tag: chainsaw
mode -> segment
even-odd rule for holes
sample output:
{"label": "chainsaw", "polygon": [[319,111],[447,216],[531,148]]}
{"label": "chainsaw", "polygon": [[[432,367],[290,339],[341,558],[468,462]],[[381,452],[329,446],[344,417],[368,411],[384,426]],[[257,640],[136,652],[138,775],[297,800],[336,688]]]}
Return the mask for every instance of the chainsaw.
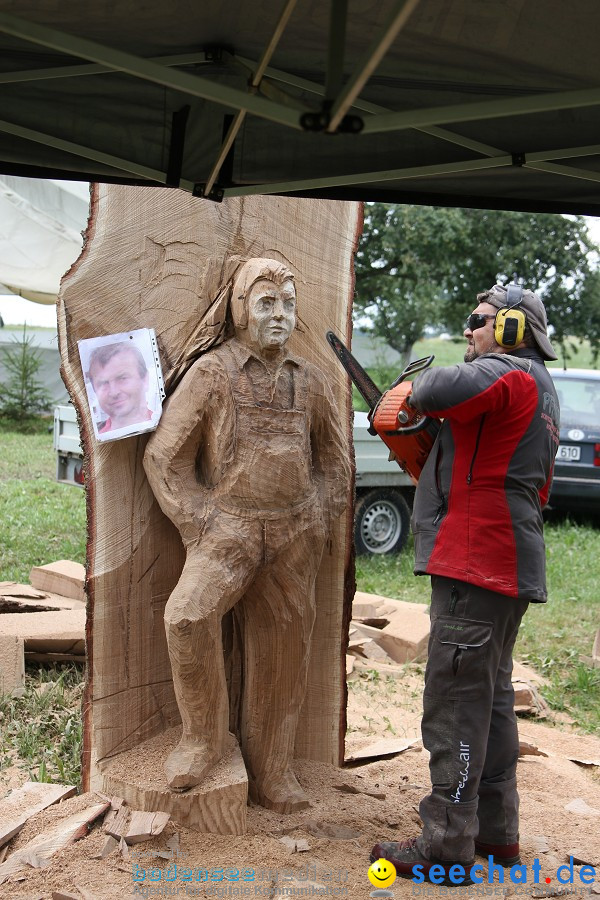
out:
{"label": "chainsaw", "polygon": [[404,380],[430,366],[434,359],[433,355],[412,362],[404,369],[387,391],[381,391],[347,348],[332,331],[327,331],[326,338],[369,408],[368,418],[370,423],[369,432],[380,437],[390,451],[390,460],[395,460],[416,485],[442,423],[439,419],[423,415],[407,403],[412,390],[412,383]]}

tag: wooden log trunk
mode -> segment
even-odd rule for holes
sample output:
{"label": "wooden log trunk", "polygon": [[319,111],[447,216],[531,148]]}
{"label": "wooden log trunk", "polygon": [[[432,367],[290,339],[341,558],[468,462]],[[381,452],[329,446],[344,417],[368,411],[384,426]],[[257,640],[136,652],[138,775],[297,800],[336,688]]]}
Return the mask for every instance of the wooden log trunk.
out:
{"label": "wooden log trunk", "polygon": [[[359,203],[268,197],[235,198],[216,205],[178,191],[103,185],[93,187],[90,219],[84,251],[62,283],[58,311],[62,374],[78,413],[83,444],[88,516],[87,573],[87,639],[88,676],[84,705],[84,788],[98,788],[106,761],[177,725],[180,720],[174,695],[163,621],[164,606],[182,570],[184,553],[178,532],[158,508],[141,464],[148,434],[102,444],[95,440],[76,341],[150,326],[155,329],[166,383],[173,383],[185,357],[192,357],[199,340],[198,325],[230,257],[277,257],[295,271],[301,329],[290,338],[290,351],[311,360],[326,373],[349,438],[352,413],[348,381],[324,339],[329,328],[348,341],[351,325],[353,254],[363,218]],[[354,584],[352,550],[352,500],[349,494],[347,513],[338,522],[319,571],[316,584],[317,620],[313,635],[308,687],[298,730],[295,755],[338,765],[342,762],[345,724],[345,643]]]}

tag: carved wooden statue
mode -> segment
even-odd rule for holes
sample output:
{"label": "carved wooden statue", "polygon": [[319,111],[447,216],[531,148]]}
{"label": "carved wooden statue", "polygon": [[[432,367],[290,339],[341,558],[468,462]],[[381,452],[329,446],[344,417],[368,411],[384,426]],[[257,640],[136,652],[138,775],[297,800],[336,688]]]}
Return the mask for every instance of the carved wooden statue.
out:
{"label": "carved wooden statue", "polygon": [[192,365],[166,404],[159,427],[148,442],[144,460],[146,474],[162,510],[178,527],[186,549],[186,565],[165,609],[166,632],[176,697],[183,724],[182,740],[166,761],[165,772],[171,789],[184,790],[200,783],[225,752],[229,728],[229,704],[222,639],[222,617],[232,608],[241,637],[243,661],[240,737],[253,800],[280,812],[302,809],[308,802],[291,769],[299,712],[305,695],[311,636],[315,619],[314,583],[332,522],[348,503],[349,456],[330,389],[322,372],[313,364],[287,352],[286,345],[296,325],[296,292],[293,273],[281,261],[255,257],[240,265],[224,291],[229,295],[229,335]]}

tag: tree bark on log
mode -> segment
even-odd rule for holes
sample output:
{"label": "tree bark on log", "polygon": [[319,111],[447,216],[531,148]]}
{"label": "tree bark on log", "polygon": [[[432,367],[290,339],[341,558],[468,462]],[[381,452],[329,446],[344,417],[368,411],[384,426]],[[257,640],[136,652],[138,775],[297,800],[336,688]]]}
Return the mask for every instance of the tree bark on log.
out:
{"label": "tree bark on log", "polygon": [[[290,351],[316,364],[326,374],[350,442],[352,411],[348,380],[324,338],[328,328],[349,341],[354,280],[353,256],[362,223],[361,204],[319,200],[269,197],[234,198],[217,205],[174,190],[103,185],[93,187],[91,210],[84,251],[62,282],[58,305],[58,322],[63,378],[78,412],[84,455],[88,524],[86,577],[88,674],[84,703],[83,788],[98,787],[103,763],[180,723],[174,694],[163,620],[165,604],[183,568],[184,552],[178,532],[160,510],[141,466],[148,434],[101,444],[95,438],[76,341],[148,327],[155,329],[168,393],[202,346],[205,335],[218,325],[205,315],[216,288],[225,279],[231,258],[276,257],[295,271],[300,329],[290,339]],[[352,498],[349,494],[347,512],[338,522],[320,567],[316,583],[317,619],[313,634],[308,686],[298,729],[296,756],[339,765],[342,761],[345,726],[345,649],[354,583],[352,540]],[[235,676],[229,692],[236,695]]]}

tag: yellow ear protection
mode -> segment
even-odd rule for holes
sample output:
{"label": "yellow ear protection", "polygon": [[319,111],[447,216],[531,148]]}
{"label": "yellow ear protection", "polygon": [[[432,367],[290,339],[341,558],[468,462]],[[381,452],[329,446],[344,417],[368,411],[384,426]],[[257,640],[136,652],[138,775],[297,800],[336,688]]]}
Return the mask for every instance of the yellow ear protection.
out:
{"label": "yellow ear protection", "polygon": [[518,346],[523,339],[525,330],[526,320],[525,312],[517,308],[522,301],[523,290],[521,286],[516,284],[508,284],[507,289],[507,306],[498,311],[494,325],[494,336],[497,343],[501,346],[509,349]]}

